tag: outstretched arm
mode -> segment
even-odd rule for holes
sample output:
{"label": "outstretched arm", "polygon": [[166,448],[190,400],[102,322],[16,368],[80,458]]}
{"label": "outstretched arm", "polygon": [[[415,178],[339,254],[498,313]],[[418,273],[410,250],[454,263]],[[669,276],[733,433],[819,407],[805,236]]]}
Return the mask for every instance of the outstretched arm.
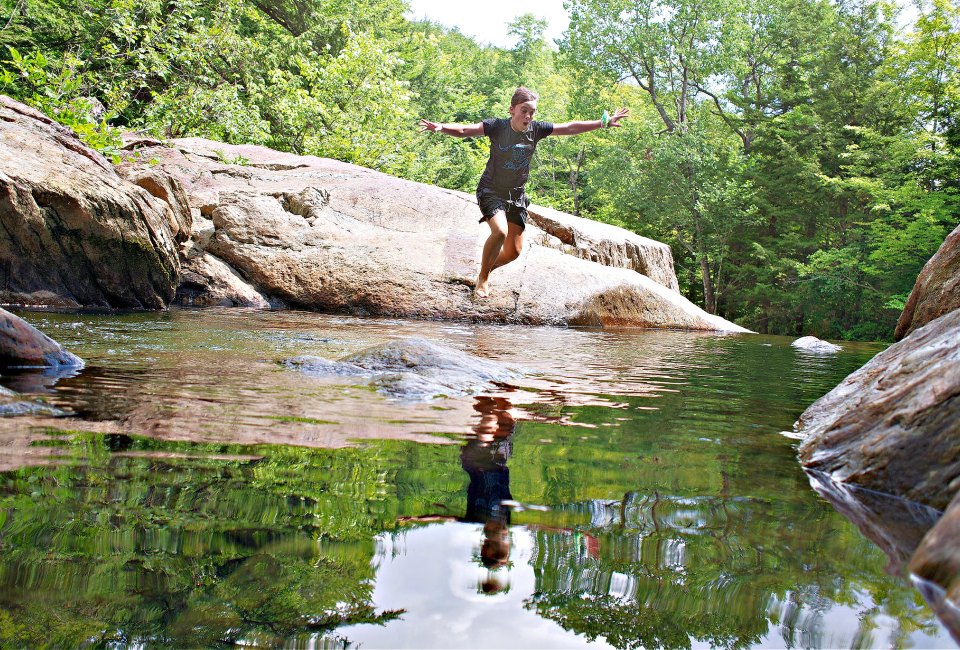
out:
{"label": "outstretched arm", "polygon": [[[558,124],[555,124],[552,134],[561,136],[574,135],[602,128],[604,125],[602,120],[594,120],[590,121],[576,121]],[[629,117],[629,108],[622,107],[617,110],[607,123],[608,127],[621,127],[620,121]]]}
{"label": "outstretched arm", "polygon": [[441,133],[458,137],[472,137],[485,135],[482,123],[468,125],[436,123],[421,118],[419,124],[420,128],[418,132],[422,133],[426,131]]}

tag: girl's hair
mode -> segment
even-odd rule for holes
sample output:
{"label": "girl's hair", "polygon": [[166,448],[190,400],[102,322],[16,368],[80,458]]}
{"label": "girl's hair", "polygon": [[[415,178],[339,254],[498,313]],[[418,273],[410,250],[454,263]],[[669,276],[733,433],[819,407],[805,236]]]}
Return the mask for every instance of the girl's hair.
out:
{"label": "girl's hair", "polygon": [[538,100],[538,94],[531,90],[523,86],[519,86],[515,91],[512,97],[510,106],[512,108],[522,103]]}

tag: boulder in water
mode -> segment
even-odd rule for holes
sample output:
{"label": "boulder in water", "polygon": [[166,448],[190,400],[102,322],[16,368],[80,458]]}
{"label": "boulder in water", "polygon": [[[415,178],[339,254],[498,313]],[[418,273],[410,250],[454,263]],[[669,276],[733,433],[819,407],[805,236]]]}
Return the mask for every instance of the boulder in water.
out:
{"label": "boulder in water", "polygon": [[807,437],[799,449],[800,460],[806,468],[823,472],[835,480],[903,497],[942,511],[960,488],[960,345],[960,309],[931,322],[881,353],[806,410],[797,422],[796,429]]}
{"label": "boulder in water", "polygon": [[824,341],[812,336],[807,336],[794,340],[790,346],[809,352],[816,353],[834,353],[842,350],[841,346]]}
{"label": "boulder in water", "polygon": [[84,365],[83,360],[64,349],[56,342],[19,317],[0,308],[0,366],[23,367],[77,368]]}

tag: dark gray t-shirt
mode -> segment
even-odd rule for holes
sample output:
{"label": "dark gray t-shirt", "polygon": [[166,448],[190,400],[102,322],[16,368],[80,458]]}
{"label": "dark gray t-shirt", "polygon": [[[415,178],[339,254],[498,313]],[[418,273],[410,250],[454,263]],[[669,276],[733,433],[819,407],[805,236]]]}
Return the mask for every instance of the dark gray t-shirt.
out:
{"label": "dark gray t-shirt", "polygon": [[550,122],[532,121],[525,132],[517,133],[512,129],[509,119],[499,118],[490,118],[483,121],[484,134],[490,138],[490,155],[478,185],[478,190],[490,189],[500,194],[523,188],[529,176],[529,166],[538,141],[552,133],[555,126]]}

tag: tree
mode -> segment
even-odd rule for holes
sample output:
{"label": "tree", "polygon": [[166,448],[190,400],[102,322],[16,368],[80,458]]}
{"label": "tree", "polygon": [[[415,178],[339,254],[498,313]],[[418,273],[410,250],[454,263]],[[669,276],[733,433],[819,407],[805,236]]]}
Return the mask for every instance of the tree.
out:
{"label": "tree", "polygon": [[663,1],[649,0],[643,2],[576,0],[571,3],[570,30],[562,46],[568,58],[617,82],[629,79],[646,92],[663,125],[662,134],[668,136],[655,146],[666,155],[653,158],[658,164],[670,166],[647,177],[672,178],[680,193],[670,203],[676,210],[671,227],[684,229],[691,234],[688,248],[699,267],[704,307],[709,313],[717,313],[715,271],[722,265],[710,241],[716,234],[701,193],[710,180],[699,175],[704,172],[702,140],[689,134],[700,127],[692,123],[697,114],[695,95],[714,74],[716,50],[720,34],[718,28],[727,5],[714,2]]}

